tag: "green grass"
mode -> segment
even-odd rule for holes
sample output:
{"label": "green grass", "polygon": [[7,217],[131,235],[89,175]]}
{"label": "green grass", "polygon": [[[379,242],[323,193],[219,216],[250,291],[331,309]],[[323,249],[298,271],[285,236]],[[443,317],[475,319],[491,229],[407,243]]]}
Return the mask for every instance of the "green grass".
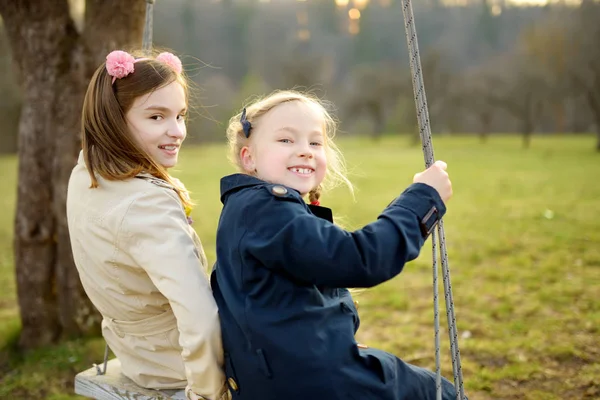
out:
{"label": "green grass", "polygon": [[[594,139],[590,136],[534,138],[531,150],[523,150],[518,137],[497,137],[482,145],[475,138],[435,137],[436,156],[448,162],[455,194],[449,203],[445,224],[465,385],[471,399],[583,399],[600,398],[600,174],[600,154],[594,153]],[[429,368],[434,368],[431,251],[427,242],[419,259],[408,265],[400,276],[378,287],[356,294],[362,323],[357,338],[360,342],[392,352],[410,362]],[[372,221],[384,207],[411,182],[413,174],[422,169],[423,159],[420,148],[408,147],[406,138],[386,137],[377,144],[365,138],[344,139],[339,142],[347,159],[356,188],[355,200],[344,187],[322,196],[322,204],[333,208],[345,226],[352,229]],[[9,352],[0,353],[0,398],[25,398],[72,399],[72,375],[102,358],[102,340],[77,341],[19,356]],[[221,206],[219,202],[219,177],[234,171],[226,162],[224,145],[185,149],[176,175],[186,183],[198,204],[192,215],[210,261],[214,262],[215,231]],[[16,159],[0,157],[0,207],[7,212],[0,214],[0,336],[0,349],[14,341],[19,329],[12,258],[12,228],[16,181]],[[442,309],[442,359],[444,375],[452,379],[445,314]]]}

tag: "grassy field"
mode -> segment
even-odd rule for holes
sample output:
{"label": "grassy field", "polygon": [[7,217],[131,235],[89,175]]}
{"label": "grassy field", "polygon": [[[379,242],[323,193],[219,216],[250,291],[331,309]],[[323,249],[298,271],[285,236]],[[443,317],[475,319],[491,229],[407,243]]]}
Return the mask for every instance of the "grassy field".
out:
{"label": "grassy field", "polygon": [[[593,152],[593,137],[558,137],[534,138],[531,150],[523,150],[517,137],[498,137],[482,145],[474,138],[435,138],[436,157],[448,162],[455,193],[449,204],[445,223],[466,391],[470,399],[600,399],[600,154]],[[0,157],[0,206],[4,211],[0,218],[0,350],[0,398],[72,399],[72,381],[74,373],[102,359],[103,342],[99,339],[76,341],[22,355],[7,351],[19,330],[12,259],[12,228],[16,181],[16,159]],[[407,266],[400,276],[376,288],[361,292],[356,297],[362,322],[357,338],[360,342],[392,352],[410,362],[430,368],[434,368],[431,258],[430,243],[426,243],[420,258]],[[343,187],[323,196],[321,204],[332,207],[347,228],[357,228],[374,219],[383,208],[411,182],[413,174],[423,168],[421,149],[409,147],[405,138],[385,138],[377,144],[365,139],[348,139],[340,141],[351,170],[350,178],[356,185],[355,199]],[[210,261],[214,261],[215,230],[221,205],[218,200],[219,177],[233,171],[224,158],[225,146],[184,149],[177,175],[189,186],[198,205],[193,213],[196,228],[203,241]],[[441,320],[443,374],[453,380],[445,320]]]}

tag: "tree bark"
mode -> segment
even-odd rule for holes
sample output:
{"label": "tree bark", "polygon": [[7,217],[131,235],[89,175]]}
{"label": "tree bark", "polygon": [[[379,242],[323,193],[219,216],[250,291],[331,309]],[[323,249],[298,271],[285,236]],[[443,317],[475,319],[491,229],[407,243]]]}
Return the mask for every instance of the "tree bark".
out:
{"label": "tree bark", "polygon": [[121,46],[140,45],[144,21],[145,1],[93,0],[87,2],[85,30],[79,34],[71,17],[67,0],[0,0],[0,10],[11,45],[13,60],[21,74],[23,105],[18,134],[19,159],[14,244],[18,299],[22,324],[22,330],[19,343],[24,349],[52,343],[64,337],[72,337],[97,331],[99,318],[83,292],[72,258],[66,218],[66,189],[70,172],[75,164],[80,145],[80,118],[83,96],[91,74],[109,50]]}

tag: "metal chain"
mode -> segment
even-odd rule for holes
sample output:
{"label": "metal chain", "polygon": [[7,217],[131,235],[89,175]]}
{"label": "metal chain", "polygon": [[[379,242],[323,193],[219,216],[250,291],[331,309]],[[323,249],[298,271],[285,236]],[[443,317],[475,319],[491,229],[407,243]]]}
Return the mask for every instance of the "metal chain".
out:
{"label": "metal chain", "polygon": [[[420,60],[417,37],[411,0],[402,0],[402,4],[406,36],[408,46],[413,89],[416,105],[418,123],[426,167],[432,166],[434,160],[433,147],[431,141],[430,123]],[[448,325],[454,380],[458,400],[465,400],[460,354],[458,347],[458,335],[456,324],[447,253],[445,242],[445,236],[442,219],[440,220],[437,229],[440,240],[441,260]],[[441,380],[440,357],[439,328],[438,276],[437,259],[436,253],[437,243],[435,232],[432,232],[433,262],[434,315],[435,343],[436,371],[436,399],[441,400]]]}

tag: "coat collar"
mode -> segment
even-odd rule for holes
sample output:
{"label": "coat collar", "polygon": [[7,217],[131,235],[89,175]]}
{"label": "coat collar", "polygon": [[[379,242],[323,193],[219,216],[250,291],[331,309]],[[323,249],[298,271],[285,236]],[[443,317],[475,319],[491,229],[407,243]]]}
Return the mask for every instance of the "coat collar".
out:
{"label": "coat collar", "polygon": [[220,182],[221,197],[220,198],[223,205],[228,195],[233,192],[239,190],[243,188],[267,184],[268,183],[257,178],[246,174],[240,173],[229,175],[222,178]]}
{"label": "coat collar", "polygon": [[332,211],[331,209],[326,207],[309,204],[308,207],[311,210],[312,214],[318,217],[326,220],[332,223],[333,223],[333,218]]}
{"label": "coat collar", "polygon": [[[268,185],[268,183],[255,177],[246,174],[238,173],[223,177],[220,183],[221,195],[220,200],[224,204],[228,195],[243,188],[261,185]],[[331,209],[325,207],[312,205],[307,205],[313,214],[318,217],[333,222],[333,218]],[[294,189],[291,189],[299,195],[301,194]]]}

